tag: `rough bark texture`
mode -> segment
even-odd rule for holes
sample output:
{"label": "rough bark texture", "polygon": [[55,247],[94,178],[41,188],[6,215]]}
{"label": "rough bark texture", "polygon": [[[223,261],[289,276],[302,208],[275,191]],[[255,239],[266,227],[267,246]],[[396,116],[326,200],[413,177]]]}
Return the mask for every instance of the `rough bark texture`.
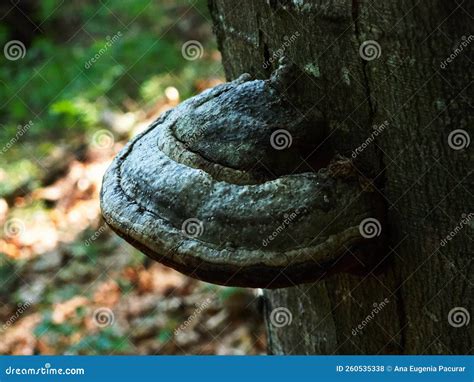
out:
{"label": "rough bark texture", "polygon": [[[443,70],[440,66],[462,41],[463,36],[469,39],[473,8],[469,1],[326,1],[288,0],[252,1],[210,0],[210,7],[226,73],[230,80],[245,72],[266,79],[277,65],[274,54],[279,51],[311,76],[301,94],[320,109],[330,123],[328,137],[324,144],[347,156],[371,135],[373,126],[388,121],[387,127],[356,157],[359,171],[373,178],[378,191],[386,203],[386,221],[382,228],[388,238],[387,251],[379,256],[390,259],[389,265],[381,272],[363,276],[340,274],[318,283],[266,292],[267,319],[280,306],[288,309],[293,317],[290,324],[283,327],[268,319],[269,344],[271,353],[302,354],[366,354],[389,353],[416,354],[463,354],[472,352],[473,336],[472,323],[459,327],[452,326],[447,317],[454,307],[462,307],[472,314],[472,223],[463,225],[445,246],[440,242],[459,226],[463,214],[471,214],[473,205],[472,146],[456,151],[448,145],[448,136],[454,129],[462,129],[473,135],[469,125],[471,79],[472,45],[465,48]],[[361,58],[359,48],[365,40],[376,40],[381,48],[380,57],[370,61]],[[384,299],[385,303],[354,335],[355,330]]]}

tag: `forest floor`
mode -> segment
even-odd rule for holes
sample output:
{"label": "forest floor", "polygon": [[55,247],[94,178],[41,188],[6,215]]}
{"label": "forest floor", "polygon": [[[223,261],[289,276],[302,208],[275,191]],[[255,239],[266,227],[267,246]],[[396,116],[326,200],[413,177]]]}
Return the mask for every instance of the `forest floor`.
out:
{"label": "forest floor", "polygon": [[[117,139],[112,125],[110,130],[103,130],[76,155],[61,149],[45,162],[51,163],[50,173],[57,173],[55,179],[47,185],[28,190],[26,184],[21,188],[26,191],[0,199],[0,221],[4,227],[0,241],[0,278],[3,284],[0,295],[0,354],[260,354],[265,352],[265,336],[256,294],[251,290],[215,286],[191,279],[146,257],[113,233],[101,219],[99,205],[99,194],[103,173],[127,139]],[[160,113],[173,105],[176,100],[167,100],[157,105],[154,114],[143,119],[136,115],[115,115],[113,120],[121,126],[124,119],[136,121],[130,125],[128,137],[140,131]],[[0,170],[0,179],[6,175]]]}
{"label": "forest floor", "polygon": [[0,130],[0,354],[264,354],[267,347],[259,300],[254,290],[219,287],[194,280],[152,261],[114,234],[101,219],[98,197],[104,172],[114,156],[130,138],[141,131],[163,112],[190,97],[223,81],[221,58],[212,33],[206,0],[187,1],[149,0],[95,2],[90,0],[70,2],[38,2],[30,9],[27,2],[3,5],[8,15],[0,26],[0,46],[15,42],[22,49],[21,56],[7,56],[0,67],[0,98],[2,102]]}
{"label": "forest floor", "polygon": [[5,56],[0,67],[0,97],[2,101],[0,132],[0,354],[263,354],[267,348],[259,300],[254,290],[220,287],[191,279],[153,261],[122,240],[107,227],[100,215],[99,194],[103,174],[115,155],[130,138],[141,131],[163,112],[187,98],[223,81],[221,59],[212,33],[206,0],[187,1],[113,0],[103,2],[81,0],[72,2],[44,1],[2,5],[7,16],[0,26],[0,46],[15,42],[22,50],[20,56]]}

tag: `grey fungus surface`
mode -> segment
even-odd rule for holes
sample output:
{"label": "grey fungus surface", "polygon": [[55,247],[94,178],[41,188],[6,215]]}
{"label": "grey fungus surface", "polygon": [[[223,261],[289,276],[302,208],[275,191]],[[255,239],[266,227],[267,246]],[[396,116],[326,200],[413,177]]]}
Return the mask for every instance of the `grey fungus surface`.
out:
{"label": "grey fungus surface", "polygon": [[[101,195],[102,213],[107,223],[121,236],[152,258],[193,277],[217,284],[267,288],[285,287],[316,280],[330,272],[349,248],[364,241],[359,232],[359,222],[373,214],[372,193],[362,187],[358,177],[349,172],[333,171],[338,166],[329,166],[318,171],[301,171],[295,166],[309,147],[315,147],[324,137],[314,113],[309,120],[280,95],[270,80],[251,80],[247,74],[234,81],[220,85],[182,103],[156,120],[150,127],[127,144],[114,160],[104,177]],[[283,150],[275,149],[271,141],[272,133],[284,129],[289,135],[292,144]]]}

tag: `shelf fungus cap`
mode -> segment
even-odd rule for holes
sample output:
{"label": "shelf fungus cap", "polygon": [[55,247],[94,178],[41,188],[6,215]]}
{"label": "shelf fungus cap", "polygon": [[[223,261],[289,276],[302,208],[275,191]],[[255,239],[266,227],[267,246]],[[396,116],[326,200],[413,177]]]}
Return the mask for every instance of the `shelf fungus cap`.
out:
{"label": "shelf fungus cap", "polygon": [[105,174],[101,194],[102,213],[107,223],[121,236],[152,258],[185,274],[208,282],[227,285],[268,288],[284,287],[317,280],[335,269],[348,249],[366,240],[360,232],[359,222],[374,215],[371,200],[373,194],[362,188],[359,178],[351,173],[349,164],[339,160],[314,172],[301,165],[303,155],[323,140],[322,117],[317,113],[302,115],[274,86],[271,80],[251,80],[247,74],[237,80],[217,86],[186,101],[161,116],[145,131],[129,142],[117,156]]}

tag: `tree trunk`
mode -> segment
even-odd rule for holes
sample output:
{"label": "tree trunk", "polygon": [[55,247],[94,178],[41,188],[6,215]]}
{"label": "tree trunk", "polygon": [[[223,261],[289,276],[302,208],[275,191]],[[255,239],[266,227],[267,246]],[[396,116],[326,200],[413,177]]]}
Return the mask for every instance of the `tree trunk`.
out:
{"label": "tree trunk", "polygon": [[[277,354],[465,354],[472,352],[474,330],[468,320],[472,307],[472,228],[473,186],[469,122],[472,54],[470,24],[473,13],[472,2],[436,0],[431,1],[289,0],[250,1],[210,0],[210,8],[227,78],[232,80],[245,71],[259,78],[267,78],[277,66],[279,56],[283,55],[309,75],[301,94],[324,112],[330,127],[326,143],[346,157],[355,157],[356,168],[371,179],[385,202],[386,216],[381,228],[386,236],[386,250],[376,254],[386,266],[367,275],[338,274],[319,282],[265,292],[269,353]],[[278,308],[287,308],[291,316],[283,323],[274,318]],[[387,126],[375,136],[373,126],[381,126]],[[377,41],[371,53],[369,40]],[[355,152],[370,137],[374,138]]]}

